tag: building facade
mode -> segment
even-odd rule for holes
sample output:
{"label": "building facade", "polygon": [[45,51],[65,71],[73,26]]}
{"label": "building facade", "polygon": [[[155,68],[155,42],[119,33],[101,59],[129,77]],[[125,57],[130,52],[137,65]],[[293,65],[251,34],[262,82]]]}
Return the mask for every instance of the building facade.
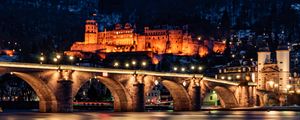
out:
{"label": "building facade", "polygon": [[276,51],[276,60],[272,60],[271,57],[271,53],[267,47],[260,49],[258,53],[258,66],[257,64],[258,70],[258,82],[257,89],[261,90],[272,91],[282,93],[287,93],[291,87],[289,80],[290,78],[290,56],[289,49],[285,46],[279,46],[277,50]]}

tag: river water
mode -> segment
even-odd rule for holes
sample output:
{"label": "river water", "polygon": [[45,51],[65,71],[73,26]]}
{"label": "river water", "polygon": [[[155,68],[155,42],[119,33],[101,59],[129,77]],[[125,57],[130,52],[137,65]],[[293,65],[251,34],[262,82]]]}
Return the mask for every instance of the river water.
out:
{"label": "river water", "polygon": [[257,120],[261,119],[276,120],[300,120],[300,111],[242,111],[210,111],[212,112],[207,111],[191,112],[84,112],[62,113],[50,113],[28,112],[16,112],[9,111],[11,112],[6,112],[0,113],[0,120],[233,120],[248,119]]}

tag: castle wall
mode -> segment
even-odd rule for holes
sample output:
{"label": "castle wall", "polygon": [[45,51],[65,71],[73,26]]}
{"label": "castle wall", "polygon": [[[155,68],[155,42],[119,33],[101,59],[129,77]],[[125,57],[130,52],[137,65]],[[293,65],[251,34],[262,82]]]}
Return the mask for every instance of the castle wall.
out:
{"label": "castle wall", "polygon": [[98,51],[101,52],[122,52],[145,51],[152,51],[153,53],[162,54],[168,53],[178,55],[186,55],[190,56],[195,55],[199,55],[202,57],[208,54],[208,51],[210,48],[219,53],[223,53],[225,49],[225,43],[219,42],[211,42],[211,45],[207,45],[199,44],[198,40],[193,40],[191,36],[187,33],[184,33],[183,30],[178,30],[156,29],[153,30],[146,27],[143,34],[135,33],[133,28],[131,28],[130,24],[125,24],[124,28],[119,24],[117,24],[115,29],[110,31],[104,30],[103,32],[99,32],[97,22],[94,20],[87,20],[85,28],[85,37],[84,42],[77,42],[72,45],[71,51],[94,52]]}

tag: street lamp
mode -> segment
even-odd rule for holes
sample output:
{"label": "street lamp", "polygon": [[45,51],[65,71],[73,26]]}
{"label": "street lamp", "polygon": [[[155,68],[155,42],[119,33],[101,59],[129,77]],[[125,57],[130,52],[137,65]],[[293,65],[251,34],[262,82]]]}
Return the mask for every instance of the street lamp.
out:
{"label": "street lamp", "polygon": [[74,59],[74,57],[73,56],[69,56],[69,60],[73,61]]}
{"label": "street lamp", "polygon": [[199,72],[200,71],[203,69],[200,65],[198,68]]}
{"label": "street lamp", "polygon": [[195,66],[191,66],[191,70],[194,70],[195,68]]}
{"label": "street lamp", "polygon": [[177,67],[173,67],[173,70],[176,71],[179,69]]}
{"label": "street lamp", "polygon": [[130,64],[129,66],[129,63],[125,63],[125,67],[128,68],[129,68]]}
{"label": "street lamp", "polygon": [[202,37],[200,35],[197,39],[200,41]]}
{"label": "street lamp", "polygon": [[136,61],[133,60],[132,63],[133,67],[134,66],[136,65]]}
{"label": "street lamp", "polygon": [[58,59],[62,58],[61,57],[61,55],[57,54],[56,57]]}
{"label": "street lamp", "polygon": [[182,66],[181,71],[184,72],[185,70],[184,66],[183,68]]}
{"label": "street lamp", "polygon": [[114,64],[114,67],[118,67],[119,65],[118,61],[117,63],[116,61]]}
{"label": "street lamp", "polygon": [[43,62],[44,62],[45,58],[44,56],[40,56],[40,60],[39,58],[40,62],[41,65]]}
{"label": "street lamp", "polygon": [[147,66],[147,62],[143,61],[142,64],[143,67]]}
{"label": "street lamp", "polygon": [[59,60],[57,58],[53,58],[53,60],[55,63]]}

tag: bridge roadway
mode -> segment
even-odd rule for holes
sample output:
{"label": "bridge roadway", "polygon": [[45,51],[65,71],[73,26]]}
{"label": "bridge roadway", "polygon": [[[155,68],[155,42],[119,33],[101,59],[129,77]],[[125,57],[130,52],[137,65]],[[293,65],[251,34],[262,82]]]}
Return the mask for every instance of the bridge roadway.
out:
{"label": "bridge roadway", "polygon": [[[133,70],[125,69],[105,68],[87,67],[81,66],[67,65],[63,65],[43,64],[32,63],[12,62],[0,62],[0,67],[13,68],[17,68],[36,69],[57,70],[73,70],[87,72],[96,72],[103,73],[103,72],[107,73],[126,74],[138,74],[149,75],[165,77],[181,77],[194,78],[192,77],[198,78],[202,78],[202,80],[219,83],[231,85],[235,85],[236,86],[240,84],[240,82],[238,81],[231,81],[219,79],[212,78],[210,77],[206,77],[202,74],[193,74],[179,73],[163,72],[159,72],[143,70]],[[252,82],[248,82],[249,85],[256,85],[256,83]]]}

